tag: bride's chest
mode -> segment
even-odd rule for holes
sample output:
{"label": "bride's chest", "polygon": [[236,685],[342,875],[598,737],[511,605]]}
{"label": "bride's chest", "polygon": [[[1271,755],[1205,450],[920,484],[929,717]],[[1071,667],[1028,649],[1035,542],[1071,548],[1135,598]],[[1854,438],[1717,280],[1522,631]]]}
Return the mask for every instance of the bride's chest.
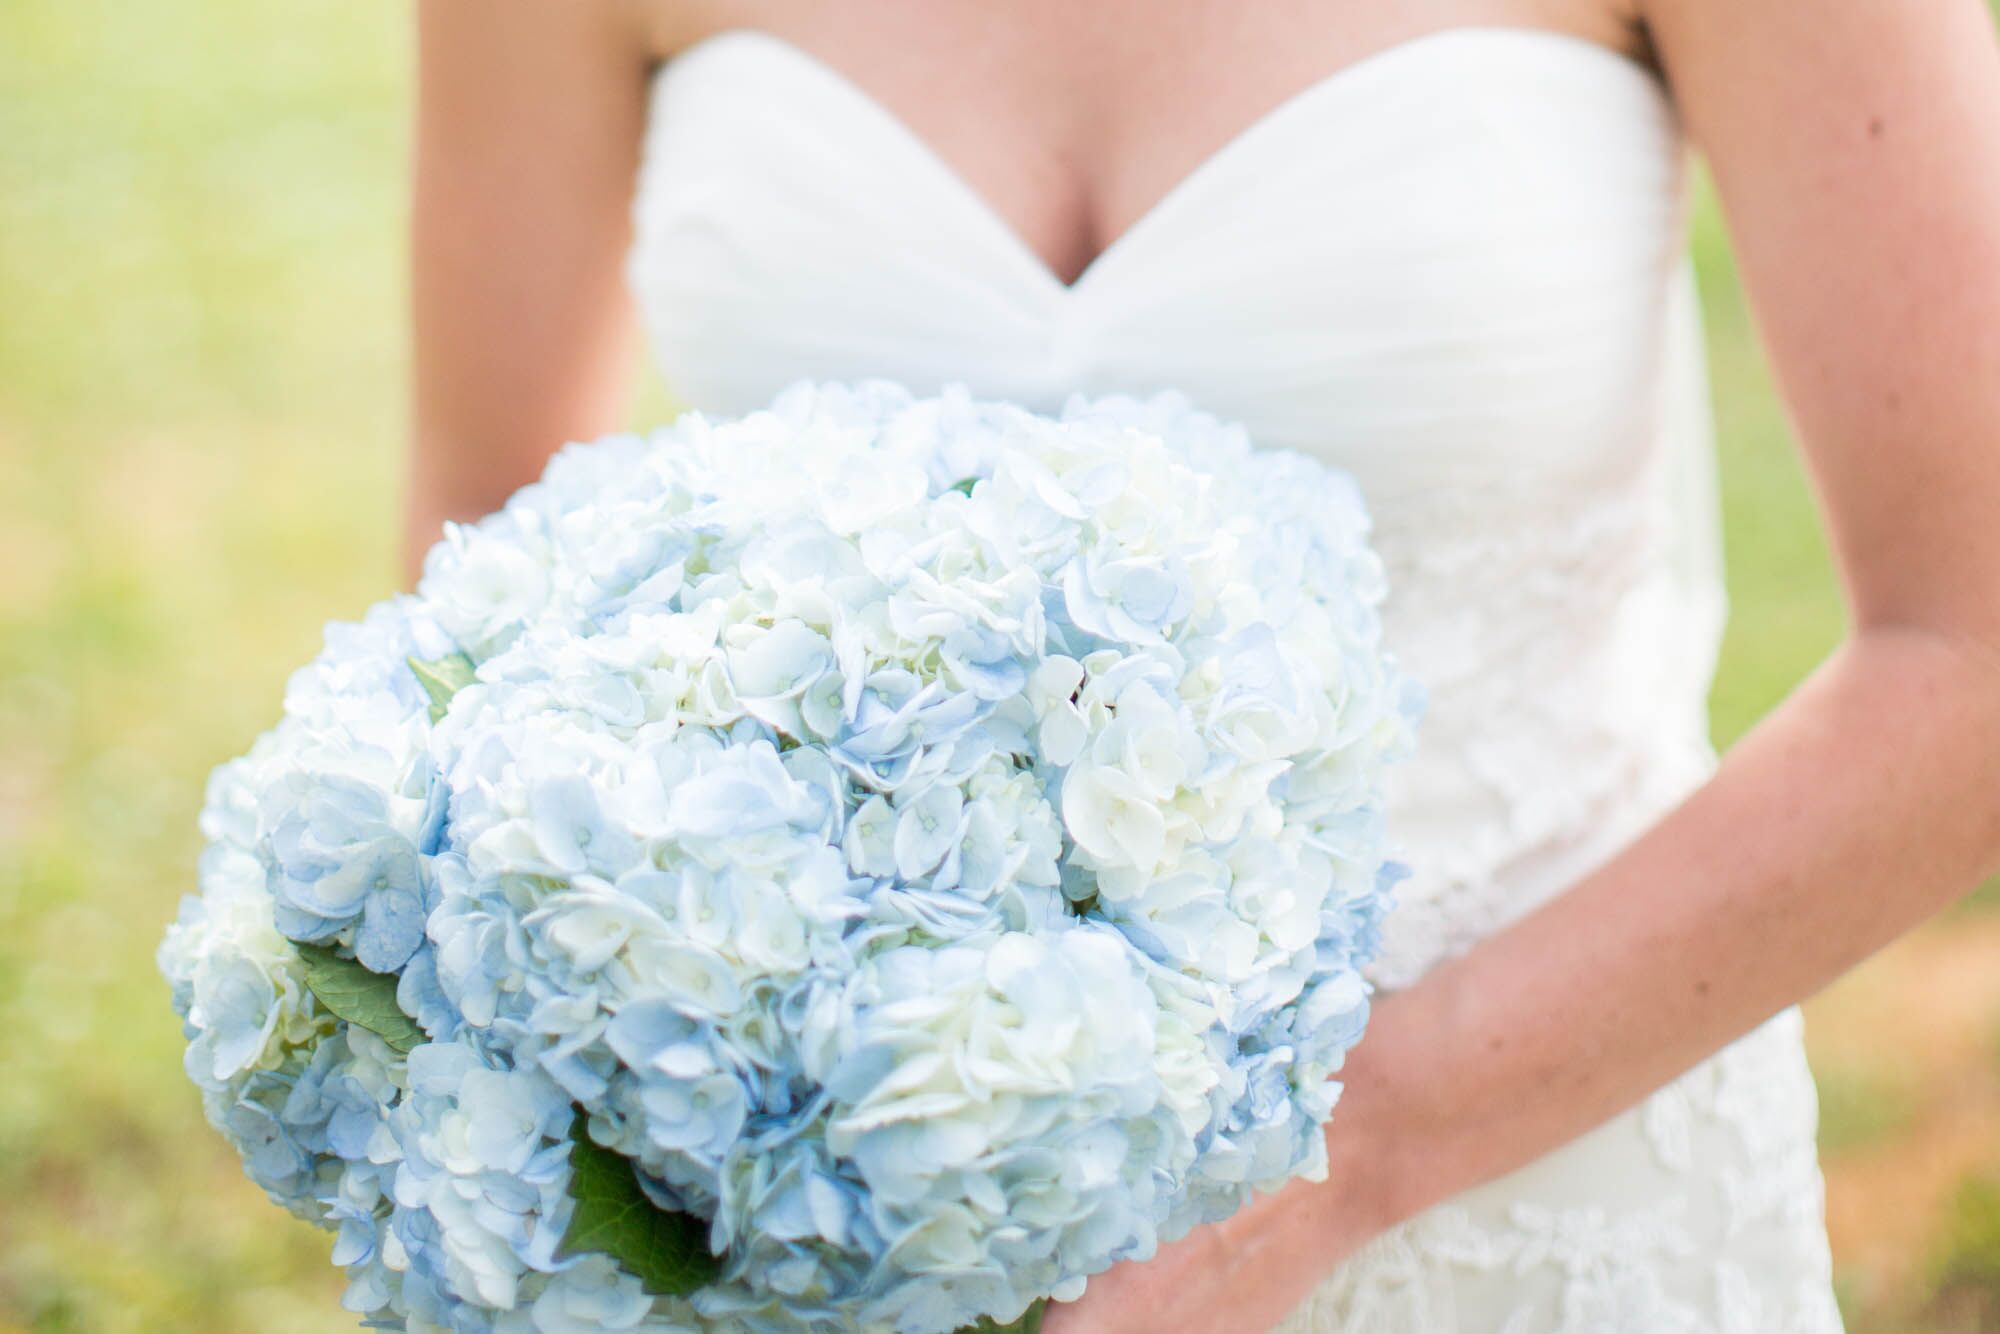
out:
{"label": "bride's chest", "polygon": [[[919,140],[1065,283],[1074,282],[1096,257],[1198,166],[1299,91],[1425,32],[1522,14],[1524,0],[1424,0],[1392,6],[1353,6],[1331,15],[1315,0],[1266,0],[1248,7],[1225,0],[1103,0],[1021,0],[999,8],[972,0],[884,0],[762,14],[756,4],[708,2],[656,8],[654,43],[662,57],[737,27],[768,28],[838,76]],[[1627,50],[1636,42],[1634,30],[1614,12],[1614,0],[1532,0],[1531,22]]]}
{"label": "bride's chest", "polygon": [[981,393],[1052,407],[1068,392],[1177,387],[1212,409],[1244,420],[1267,442],[1315,450],[1386,486],[1444,465],[1477,468],[1482,458],[1587,470],[1652,397],[1667,286],[1680,250],[1684,155],[1671,107],[1655,79],[1631,61],[1580,39],[1512,28],[1457,29],[1402,44],[1302,89],[1228,140],[1131,222],[1070,284],[987,198],[881,103],[802,49],[745,29],[700,42],[659,74],[636,203],[631,278],[670,386],[692,407],[747,411],[791,379],[892,376],[921,389],[958,379]]}

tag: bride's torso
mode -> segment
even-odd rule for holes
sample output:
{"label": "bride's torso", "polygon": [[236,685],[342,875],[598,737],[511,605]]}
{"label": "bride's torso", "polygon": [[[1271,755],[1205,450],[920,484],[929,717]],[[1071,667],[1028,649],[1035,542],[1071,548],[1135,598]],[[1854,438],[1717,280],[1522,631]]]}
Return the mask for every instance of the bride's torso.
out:
{"label": "bride's torso", "polygon": [[1051,409],[1068,393],[1178,389],[1272,445],[1301,449],[1354,472],[1368,495],[1392,581],[1386,615],[1389,640],[1431,693],[1419,756],[1395,776],[1391,824],[1417,874],[1404,890],[1377,976],[1397,986],[1564,886],[1699,780],[1709,764],[1703,706],[1720,616],[1701,348],[1682,244],[1687,158],[1672,105],[1655,73],[1627,56],[1569,32],[1484,25],[1424,32],[1305,83],[1210,152],[1091,259],[1072,284],[930,143],[850,76],[802,46],[755,29],[722,30],[685,49],[657,73],[636,203],[630,277],[665,377],[680,402],[719,414],[751,410],[793,378],[896,377],[923,391],[959,380],[978,393]]}
{"label": "bride's torso", "polygon": [[[1723,611],[1700,329],[1684,244],[1686,149],[1666,88],[1642,63],[1575,34],[1503,24],[1412,35],[1284,86],[1159,197],[1144,183],[1098,198],[1111,228],[1056,211],[1044,235],[1004,211],[868,86],[804,45],[739,29],[698,41],[656,75],[628,272],[669,386],[686,406],[726,414],[754,409],[792,379],[888,377],[1057,408],[1068,393],[1177,389],[1272,445],[1300,449],[1350,470],[1366,490],[1389,575],[1385,633],[1430,696],[1417,754],[1392,777],[1390,823],[1415,874],[1401,886],[1376,977],[1398,987],[1574,882],[1698,784],[1712,768],[1704,703]],[[1282,1327],[1286,1334],[1787,1330],[1837,1332],[1814,1146],[1814,1096],[1792,1010],[1565,1148],[1401,1224],[1342,1265]]]}

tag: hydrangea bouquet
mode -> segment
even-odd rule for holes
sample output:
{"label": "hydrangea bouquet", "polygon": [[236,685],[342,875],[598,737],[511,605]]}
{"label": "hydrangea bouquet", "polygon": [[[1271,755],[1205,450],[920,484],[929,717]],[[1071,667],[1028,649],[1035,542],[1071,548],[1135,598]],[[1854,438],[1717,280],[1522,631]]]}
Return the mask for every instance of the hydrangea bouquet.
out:
{"label": "hydrangea bouquet", "polygon": [[892,385],[796,384],[764,411],[566,448],[496,515],[446,532],[417,587],[327,631],[324,652],[290,681],[282,722],[210,781],[199,886],[159,950],[208,1113],[273,1200],[336,1233],[348,1306],[377,1326],[418,1330],[935,1330],[1036,1319],[1040,1302],[1299,1175],[1324,1174],[1323,1128],[1369,1008],[1363,976],[1398,868],[1384,853],[1383,766],[1409,747],[1420,697],[1380,644],[1381,572],[1352,480],[1293,452],[1265,451],[1179,397],[1072,399],[1059,416]]}

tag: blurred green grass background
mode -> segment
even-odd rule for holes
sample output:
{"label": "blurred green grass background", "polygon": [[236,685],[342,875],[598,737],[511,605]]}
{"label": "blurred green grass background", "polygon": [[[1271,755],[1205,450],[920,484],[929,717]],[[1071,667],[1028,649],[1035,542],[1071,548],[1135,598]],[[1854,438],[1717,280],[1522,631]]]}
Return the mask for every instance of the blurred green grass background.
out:
{"label": "blurred green grass background", "polygon": [[[0,1331],[347,1330],[325,1238],[266,1205],[201,1118],[151,951],[190,879],[202,778],[275,717],[285,672],[314,652],[324,620],[354,615],[399,580],[394,553],[406,350],[402,298],[405,123],[411,70],[402,7],[225,0],[171,7],[29,2],[0,6]],[[1809,1026],[1824,1102],[1823,1156],[1843,1299],[1855,1331],[2000,1330],[2000,914],[1982,897],[1899,943],[1811,1004]],[[1710,201],[1694,222],[1720,430],[1733,618],[1713,702],[1717,740],[1726,745],[1783,696],[1835,642],[1842,620],[1817,523]]]}

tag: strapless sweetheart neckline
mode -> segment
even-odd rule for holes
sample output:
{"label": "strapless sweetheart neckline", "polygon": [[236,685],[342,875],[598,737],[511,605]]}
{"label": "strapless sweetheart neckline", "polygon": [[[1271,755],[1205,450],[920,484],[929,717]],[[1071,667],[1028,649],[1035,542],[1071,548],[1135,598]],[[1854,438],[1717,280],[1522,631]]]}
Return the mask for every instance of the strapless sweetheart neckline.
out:
{"label": "strapless sweetheart neckline", "polygon": [[1454,25],[1390,43],[1316,77],[1253,118],[1185,172],[1087,263],[1073,280],[1065,280],[955,164],[855,78],[798,43],[762,28],[728,27],[692,42],[662,65],[659,72],[707,59],[719,52],[755,52],[797,66],[812,81],[895,141],[924,174],[958,198],[970,218],[1002,244],[1034,281],[1062,296],[1080,297],[1119,264],[1121,255],[1144,244],[1147,233],[1162,230],[1186,201],[1229,166],[1323,105],[1347,97],[1364,99],[1371,80],[1392,76],[1429,56],[1466,42],[1497,41],[1538,45],[1557,57],[1609,62],[1666,94],[1658,72],[1628,55],[1576,34],[1530,25]]}

